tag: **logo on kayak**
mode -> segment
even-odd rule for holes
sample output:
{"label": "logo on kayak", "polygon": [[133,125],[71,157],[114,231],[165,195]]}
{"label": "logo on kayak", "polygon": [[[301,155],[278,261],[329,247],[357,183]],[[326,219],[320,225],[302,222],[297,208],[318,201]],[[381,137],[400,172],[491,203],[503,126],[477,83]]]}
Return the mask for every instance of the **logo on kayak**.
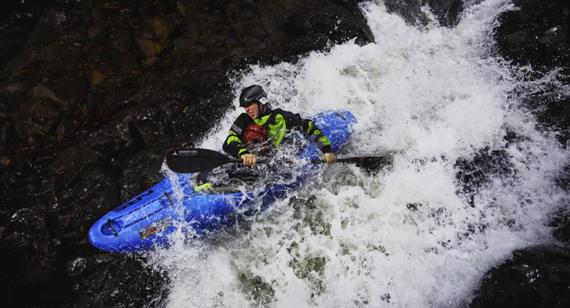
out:
{"label": "logo on kayak", "polygon": [[141,239],[144,239],[150,236],[171,226],[172,226],[171,222],[168,216],[165,218],[157,222],[151,224],[145,227],[138,230],[139,233],[141,237]]}
{"label": "logo on kayak", "polygon": [[179,150],[175,152],[174,155],[187,156],[197,156],[197,150]]}

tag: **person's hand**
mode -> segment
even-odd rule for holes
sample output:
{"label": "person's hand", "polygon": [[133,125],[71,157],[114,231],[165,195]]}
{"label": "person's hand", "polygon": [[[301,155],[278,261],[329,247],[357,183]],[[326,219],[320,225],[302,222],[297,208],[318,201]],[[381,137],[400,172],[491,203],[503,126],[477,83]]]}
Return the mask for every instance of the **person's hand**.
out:
{"label": "person's hand", "polygon": [[325,161],[327,165],[331,165],[335,163],[336,161],[336,157],[334,153],[330,152],[326,153],[324,153],[323,156],[322,156]]}
{"label": "person's hand", "polygon": [[243,163],[251,168],[253,168],[256,162],[256,158],[254,154],[245,154],[241,155],[243,162]]}

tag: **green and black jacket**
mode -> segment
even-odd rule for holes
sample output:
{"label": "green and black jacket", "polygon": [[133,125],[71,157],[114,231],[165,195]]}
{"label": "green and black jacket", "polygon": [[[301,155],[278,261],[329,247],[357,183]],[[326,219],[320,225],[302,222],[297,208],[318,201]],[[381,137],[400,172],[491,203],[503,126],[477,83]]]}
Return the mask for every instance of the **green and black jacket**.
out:
{"label": "green and black jacket", "polygon": [[331,144],[327,137],[323,134],[315,123],[311,120],[303,119],[300,115],[279,109],[271,109],[267,106],[266,109],[259,119],[254,120],[246,113],[242,113],[234,122],[223,145],[223,150],[232,156],[238,158],[243,154],[250,153],[243,141],[243,136],[245,128],[250,125],[255,123],[262,126],[267,130],[269,142],[276,148],[281,145],[286,134],[293,130],[302,132],[313,139],[322,153],[332,152]]}

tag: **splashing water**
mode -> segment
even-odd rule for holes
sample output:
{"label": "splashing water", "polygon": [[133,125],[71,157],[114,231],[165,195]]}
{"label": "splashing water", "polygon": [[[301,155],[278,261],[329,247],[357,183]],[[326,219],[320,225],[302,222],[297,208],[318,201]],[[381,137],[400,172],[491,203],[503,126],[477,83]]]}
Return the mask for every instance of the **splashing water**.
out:
{"label": "splashing water", "polygon": [[[556,188],[552,180],[568,156],[548,134],[538,131],[533,117],[519,107],[525,94],[514,90],[521,87],[532,91],[532,86],[523,82],[522,71],[492,56],[492,31],[499,13],[510,8],[507,0],[488,0],[467,9],[459,25],[452,29],[431,25],[423,29],[408,26],[400,17],[388,14],[382,4],[367,4],[362,7],[377,42],[362,47],[350,42],[323,53],[315,52],[294,64],[287,63],[266,67],[257,66],[234,81],[236,94],[244,86],[255,83],[263,85],[273,106],[310,116],[325,109],[349,109],[358,118],[352,140],[339,156],[356,156],[395,153],[393,167],[376,174],[369,174],[353,166],[338,164],[322,171],[319,177],[284,200],[278,202],[268,211],[234,228],[229,228],[214,237],[188,244],[181,240],[169,249],[152,253],[150,263],[169,272],[171,282],[167,307],[310,307],[456,307],[469,302],[479,281],[488,270],[502,261],[515,249],[553,241],[545,223],[549,213],[567,196]],[[220,124],[201,145],[207,148],[219,149],[228,129],[241,110],[229,111]],[[494,161],[495,167],[473,170],[479,180],[473,188],[459,175],[468,172],[467,164],[482,156]]]}

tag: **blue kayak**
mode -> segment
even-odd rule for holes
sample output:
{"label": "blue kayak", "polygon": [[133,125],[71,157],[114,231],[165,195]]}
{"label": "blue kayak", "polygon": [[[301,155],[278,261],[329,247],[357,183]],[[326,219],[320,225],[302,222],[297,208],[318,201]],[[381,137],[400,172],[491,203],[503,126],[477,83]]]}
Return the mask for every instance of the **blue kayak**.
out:
{"label": "blue kayak", "polygon": [[[131,252],[148,250],[157,246],[168,246],[170,234],[180,229],[189,239],[202,237],[223,227],[234,223],[251,214],[254,208],[256,213],[267,208],[276,200],[285,198],[288,192],[302,184],[316,169],[316,165],[308,163],[302,167],[303,172],[291,181],[248,191],[233,190],[199,189],[195,174],[177,174],[165,178],[154,186],[106,214],[93,225],[89,231],[89,240],[93,246],[106,251],[117,252]],[[349,141],[351,130],[357,119],[348,111],[326,111],[315,116],[313,120],[330,140],[335,153]],[[310,144],[300,151],[298,155],[304,161],[319,159],[321,154],[314,144]]]}

